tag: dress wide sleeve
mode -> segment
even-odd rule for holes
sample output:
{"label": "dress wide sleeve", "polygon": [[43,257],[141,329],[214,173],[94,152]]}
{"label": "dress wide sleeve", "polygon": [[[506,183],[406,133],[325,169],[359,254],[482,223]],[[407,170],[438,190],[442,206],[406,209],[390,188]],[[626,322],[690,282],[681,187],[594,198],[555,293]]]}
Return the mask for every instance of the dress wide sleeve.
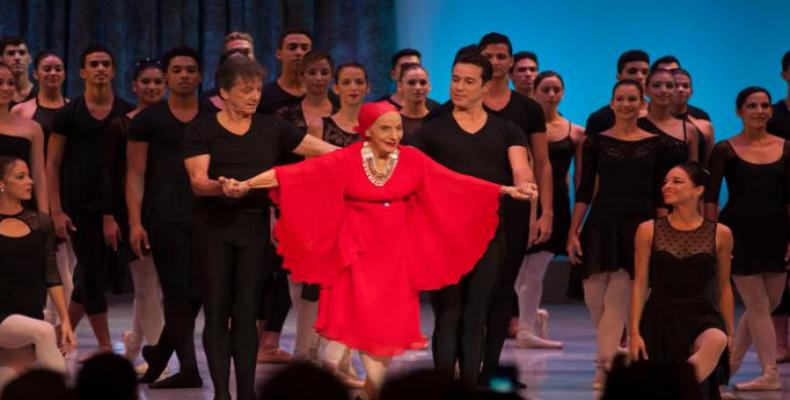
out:
{"label": "dress wide sleeve", "polygon": [[349,265],[355,252],[351,249],[344,248],[338,239],[344,219],[345,209],[344,195],[346,178],[346,151],[338,150],[328,154],[301,162],[275,168],[279,186],[270,190],[270,197],[280,210],[280,216],[274,228],[274,235],[278,242],[277,252],[283,257],[283,267],[289,270],[293,281],[324,285],[328,286],[343,266]]}
{"label": "dress wide sleeve", "polygon": [[490,241],[494,238],[499,220],[499,185],[476,178],[454,172],[418,152],[423,160],[422,183],[409,201],[407,219],[410,242],[406,250],[409,279],[414,290],[434,290],[458,282],[462,276],[471,271],[487,249]]}

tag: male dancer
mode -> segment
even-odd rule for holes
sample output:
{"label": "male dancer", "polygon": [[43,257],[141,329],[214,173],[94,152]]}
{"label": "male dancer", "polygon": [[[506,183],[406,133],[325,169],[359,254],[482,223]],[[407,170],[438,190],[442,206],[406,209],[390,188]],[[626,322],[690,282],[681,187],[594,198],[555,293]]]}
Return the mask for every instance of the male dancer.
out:
{"label": "male dancer", "polygon": [[[255,60],[254,43],[252,36],[246,32],[234,31],[225,36],[224,41],[223,53],[220,59],[220,64],[232,54],[236,53],[245,55]],[[224,105],[223,100],[220,98],[218,89],[215,87],[203,93],[200,97],[200,107],[208,110],[216,111],[220,110]]]}
{"label": "male dancer", "polygon": [[528,97],[533,98],[534,92],[534,81],[538,74],[539,70],[538,58],[536,54],[530,51],[523,51],[513,54],[513,66],[511,74],[511,79],[516,92]]}
{"label": "male dancer", "polygon": [[[201,115],[198,104],[197,89],[201,81],[199,55],[193,48],[177,47],[167,52],[162,60],[169,94],[167,99],[149,107],[131,121],[127,149],[127,180],[126,195],[130,228],[129,238],[132,249],[140,257],[153,256],[163,294],[165,325],[158,343],[153,346],[145,346],[142,353],[149,367],[141,381],[156,389],[202,387],[202,381],[198,370],[193,337],[195,320],[201,304],[195,275],[191,266],[192,191],[182,160],[182,145],[187,125]],[[164,370],[174,350],[179,360],[180,372],[158,382],[154,382]]]}
{"label": "male dancer", "polygon": [[[96,192],[101,186],[102,156],[102,138],[109,121],[130,111],[132,106],[112,93],[112,81],[114,77],[114,58],[109,49],[100,45],[90,45],[81,54],[80,76],[84,81],[85,89],[84,94],[76,98],[61,109],[52,121],[52,131],[48,146],[47,170],[51,213],[57,235],[63,238],[70,235],[78,262],[74,276],[74,288],[69,309],[70,320],[75,327],[86,313],[98,343],[98,352],[112,352],[107,316],[107,306],[104,291],[104,282],[107,267],[103,257],[107,249],[103,234],[103,216],[101,197]],[[65,188],[61,192],[61,183],[65,183]],[[94,354],[79,359],[83,361]],[[65,175],[62,180],[61,171]]]}
{"label": "male dancer", "polygon": [[15,92],[10,107],[34,98],[37,93],[37,86],[32,83],[29,76],[29,66],[31,62],[31,56],[25,39],[20,37],[5,37],[0,40],[0,60],[5,64],[11,68],[15,81]]}
{"label": "male dancer", "polygon": [[280,77],[264,86],[261,101],[258,108],[258,112],[264,114],[275,114],[277,110],[283,107],[298,103],[304,96],[307,91],[299,75],[302,58],[312,49],[312,35],[308,30],[300,28],[291,28],[284,31],[280,38],[278,48],[275,55],[276,59],[280,61],[281,65]]}
{"label": "male dancer", "polygon": [[508,37],[499,33],[490,33],[482,37],[478,45],[479,51],[492,63],[493,75],[488,90],[484,95],[484,106],[489,113],[510,121],[519,126],[528,139],[540,194],[541,215],[535,224],[536,207],[530,207],[530,203],[505,200],[503,204],[506,243],[503,268],[498,285],[493,297],[488,318],[485,352],[481,374],[481,382],[484,386],[498,366],[502,349],[507,336],[511,318],[514,314],[515,292],[514,287],[518,272],[529,245],[546,241],[551,235],[553,219],[552,182],[551,167],[548,157],[548,143],[546,132],[545,116],[541,107],[537,102],[509,88],[509,74],[513,67],[512,45]]}
{"label": "male dancer", "polygon": [[[438,115],[416,132],[412,144],[450,169],[496,183],[521,185],[530,182],[533,178],[531,169],[527,161],[526,137],[515,124],[495,116],[485,110],[483,106],[484,91],[492,76],[492,67],[486,58],[476,52],[466,52],[458,55],[452,70],[451,92],[452,110]],[[433,339],[433,358],[436,369],[452,376],[457,361],[460,367],[461,381],[476,386],[482,358],[489,307],[498,283],[504,249],[504,226],[500,223],[497,233],[475,268],[458,283],[433,292],[431,299],[436,318]]]}

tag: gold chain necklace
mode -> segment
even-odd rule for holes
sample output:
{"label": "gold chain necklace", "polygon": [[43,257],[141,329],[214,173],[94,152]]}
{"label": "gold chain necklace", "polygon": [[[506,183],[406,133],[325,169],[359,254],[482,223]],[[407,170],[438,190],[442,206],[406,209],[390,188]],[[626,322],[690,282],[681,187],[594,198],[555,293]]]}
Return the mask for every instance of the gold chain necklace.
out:
{"label": "gold chain necklace", "polygon": [[366,175],[372,184],[378,187],[383,186],[390,178],[398,162],[399,150],[397,149],[393,152],[389,154],[387,165],[384,172],[379,172],[375,166],[375,158],[368,142],[365,142],[361,148],[361,152],[363,163],[363,167]]}

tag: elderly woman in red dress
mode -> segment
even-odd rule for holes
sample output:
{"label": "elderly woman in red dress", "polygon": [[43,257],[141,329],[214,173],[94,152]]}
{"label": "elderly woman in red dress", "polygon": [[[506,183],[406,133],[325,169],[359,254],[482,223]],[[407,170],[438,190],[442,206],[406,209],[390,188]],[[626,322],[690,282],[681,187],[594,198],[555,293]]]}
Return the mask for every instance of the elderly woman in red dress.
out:
{"label": "elderly woman in red dress", "polygon": [[382,382],[391,358],[421,339],[419,324],[419,291],[433,290],[455,283],[475,266],[494,236],[498,221],[499,195],[506,194],[522,201],[537,196],[535,185],[527,184],[520,187],[502,186],[454,172],[438,164],[415,148],[399,145],[402,135],[402,121],[397,109],[385,102],[365,104],[360,110],[358,131],[365,140],[325,155],[296,164],[274,168],[243,182],[221,179],[226,196],[238,197],[255,188],[273,188],[270,194],[282,211],[275,231],[285,268],[291,271],[294,281],[321,284],[321,291],[316,329],[321,336],[359,350],[367,376],[366,390],[373,398]]}

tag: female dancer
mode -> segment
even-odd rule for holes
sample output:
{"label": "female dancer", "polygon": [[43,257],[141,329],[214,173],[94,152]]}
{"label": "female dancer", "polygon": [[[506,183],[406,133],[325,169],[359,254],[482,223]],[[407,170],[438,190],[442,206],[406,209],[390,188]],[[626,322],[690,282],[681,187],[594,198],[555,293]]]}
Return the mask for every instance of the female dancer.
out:
{"label": "female dancer", "polygon": [[[329,54],[320,50],[312,50],[303,57],[300,68],[300,74],[306,89],[306,96],[299,103],[281,108],[275,113],[292,124],[302,132],[308,132],[308,127],[339,111],[330,98],[328,90],[332,80],[333,62]],[[316,286],[290,282],[285,284],[289,287],[291,303],[297,314],[297,325],[294,346],[294,356],[303,359],[319,360],[319,339],[313,327],[317,314],[317,303],[320,289]],[[285,320],[286,312],[277,312],[282,308],[273,303],[280,303],[284,301],[276,295],[277,289],[270,289],[272,292],[267,300],[267,323],[259,347],[258,362],[290,361],[290,355],[279,349],[279,333]],[[286,164],[302,160],[304,158],[288,153],[280,162]],[[279,267],[277,277],[286,280]],[[278,255],[274,255],[281,266],[282,260]]]}
{"label": "female dancer", "polygon": [[[281,207],[282,215],[276,228],[281,253],[295,280],[320,283],[322,287],[317,328],[322,336],[360,350],[367,375],[366,392],[375,398],[392,357],[401,353],[420,337],[418,291],[438,288],[456,282],[472,268],[485,251],[497,225],[498,196],[503,192],[523,201],[537,194],[533,184],[518,188],[501,186],[455,173],[434,162],[413,148],[397,146],[402,136],[402,121],[396,108],[387,102],[365,104],[360,112],[358,132],[366,139],[324,157],[267,171],[245,182],[226,182],[223,187],[230,196],[243,195],[250,188],[277,188],[271,195]],[[440,255],[434,250],[439,247],[445,250]],[[315,202],[314,198],[322,198],[320,206]]]}
{"label": "female dancer", "polygon": [[340,99],[340,106],[336,113],[316,121],[308,128],[308,133],[338,147],[344,147],[361,139],[360,135],[354,130],[358,123],[359,110],[364,101],[364,97],[369,93],[370,87],[366,70],[361,64],[354,62],[339,65],[335,72],[335,77],[334,91]]}
{"label": "female dancer", "polygon": [[32,166],[32,173],[34,180],[34,190],[35,204],[28,198],[25,204],[26,208],[36,208],[41,212],[47,213],[49,209],[48,202],[44,153],[44,135],[40,125],[32,121],[13,115],[8,108],[15,95],[15,80],[12,70],[4,64],[0,63],[0,156],[12,156],[23,160]]}
{"label": "female dancer", "polygon": [[654,69],[647,75],[645,91],[650,100],[648,108],[648,114],[644,117],[639,119],[638,126],[644,130],[659,135],[664,135],[667,139],[669,159],[667,161],[669,166],[673,166],[689,160],[698,161],[698,133],[696,128],[690,123],[674,117],[671,112],[672,103],[676,93],[676,85],[674,77],[669,70],[661,69]]}
{"label": "female dancer", "polygon": [[[658,211],[660,182],[664,175],[660,163],[664,144],[661,136],[651,134],[637,127],[637,121],[643,102],[642,85],[637,81],[626,79],[615,84],[610,105],[616,117],[614,126],[598,135],[588,136],[584,142],[582,157],[582,173],[568,235],[567,251],[571,262],[584,268],[584,296],[597,332],[597,345],[596,370],[592,386],[597,389],[602,388],[606,372],[617,350],[626,321],[633,277],[633,238],[639,224],[654,217]],[[590,214],[582,228],[582,221],[590,208]]]}
{"label": "female dancer", "polygon": [[35,98],[16,105],[12,109],[12,114],[38,122],[43,128],[46,143],[50,132],[50,123],[56,112],[65,105],[68,100],[63,96],[62,88],[65,78],[65,69],[63,61],[60,56],[50,52],[41,52],[35,58],[33,76],[38,84],[38,91]]}
{"label": "female dancer", "polygon": [[[753,341],[762,367],[762,375],[754,380],[734,386],[739,390],[777,390],[781,388],[776,361],[776,339],[770,313],[779,304],[786,282],[786,266],[790,257],[790,218],[787,207],[790,203],[790,142],[767,133],[766,125],[772,114],[770,95],[764,88],[750,87],[741,91],[736,98],[736,110],[743,123],[743,130],[738,134],[715,145],[710,158],[711,185],[705,199],[707,218],[715,220],[718,215],[720,221],[732,229],[734,240],[732,271],[735,285],[747,308],[738,325],[731,357],[731,368],[733,375],[737,370]],[[719,215],[718,206],[719,189],[725,177],[729,191],[729,200]]]}
{"label": "female dancer", "polygon": [[402,66],[400,76],[398,82],[398,91],[403,93],[403,107],[400,112],[403,122],[403,127],[404,137],[407,141],[409,136],[419,129],[423,125],[430,111],[427,100],[431,87],[427,70],[422,65],[413,63],[407,63]]}
{"label": "female dancer", "polygon": [[[706,219],[699,213],[699,202],[710,176],[698,163],[687,161],[672,168],[667,174],[662,191],[665,204],[673,208],[668,216],[641,223],[637,230],[635,240],[635,276],[631,300],[630,329],[631,334],[629,349],[632,360],[647,359],[658,361],[688,361],[694,368],[698,383],[708,383],[701,388],[708,395],[704,398],[716,399],[720,398],[718,386],[727,382],[728,359],[724,353],[732,336],[734,321],[734,302],[730,279],[731,255],[733,240],[730,228]],[[706,294],[716,285],[719,302],[718,309]],[[721,376],[712,375],[721,366]],[[651,291],[648,298],[648,283]]]}
{"label": "female dancer", "polygon": [[[110,121],[107,131],[103,137],[104,160],[102,180],[102,192],[104,213],[103,226],[105,241],[116,252],[128,242],[122,239],[122,232],[129,232],[128,227],[125,197],[126,148],[129,126],[133,118],[143,110],[162,100],[165,90],[165,79],[160,61],[147,58],[137,62],[135,66],[133,85],[133,92],[138,96],[138,104],[133,110]],[[164,324],[161,289],[151,256],[134,260],[129,263],[134,289],[132,330],[124,332],[123,337],[125,356],[130,362],[134,362],[139,355],[143,339],[151,346],[158,342]],[[148,366],[144,363],[136,368],[138,374],[144,374]],[[130,249],[125,249],[124,255],[129,256],[133,254]]]}
{"label": "female dancer", "polygon": [[185,139],[185,164],[193,191],[197,196],[193,219],[193,257],[201,274],[205,318],[204,345],[215,392],[214,399],[230,399],[228,382],[232,357],[234,361],[238,400],[254,399],[255,366],[258,341],[255,324],[256,310],[260,301],[260,283],[266,273],[266,259],[269,237],[269,203],[264,193],[248,196],[237,201],[230,201],[224,196],[219,178],[249,179],[256,174],[273,166],[279,154],[291,152],[304,156],[314,156],[331,151],[336,148],[301,132],[280,118],[256,113],[266,72],[257,62],[246,57],[231,57],[221,65],[217,73],[217,82],[225,107],[218,113],[202,117],[190,124]]}
{"label": "female dancer", "polygon": [[561,342],[549,340],[546,336],[545,321],[547,314],[539,312],[539,305],[542,293],[544,276],[550,262],[554,256],[564,254],[570,220],[570,207],[568,171],[573,157],[576,161],[575,170],[580,171],[580,156],[584,134],[584,128],[574,124],[559,114],[558,107],[564,95],[564,82],[558,72],[546,71],[539,74],[535,80],[534,98],[541,104],[546,118],[547,136],[549,143],[549,158],[553,173],[553,197],[554,211],[552,234],[548,240],[529,249],[522,263],[516,282],[515,288],[519,303],[519,328],[516,338],[518,347],[529,348],[546,348],[555,349],[563,347]]}
{"label": "female dancer", "polygon": [[[308,129],[308,134],[315,136],[330,144],[340,147],[345,147],[360,140],[361,136],[357,131],[359,111],[370,88],[366,70],[363,65],[355,62],[340,64],[335,71],[335,77],[334,92],[339,96],[340,108],[332,115],[315,121]],[[325,366],[331,371],[347,386],[353,388],[359,388],[364,385],[364,381],[358,378],[352,363],[352,353],[348,346],[338,341],[326,341],[324,349],[323,360]],[[316,301],[320,298],[317,293],[313,292],[310,297]],[[316,311],[315,318],[322,306],[316,306],[309,311]],[[314,291],[318,286],[314,286],[308,290]],[[314,318],[311,322],[315,322]]]}
{"label": "female dancer", "polygon": [[[33,76],[38,83],[38,91],[35,98],[16,105],[11,110],[12,114],[38,122],[44,132],[44,154],[46,157],[47,143],[51,129],[50,125],[54,115],[69,101],[62,94],[62,88],[65,78],[65,66],[60,56],[50,52],[42,52],[35,57]],[[76,256],[69,240],[58,239],[58,243],[56,255],[58,267],[67,303],[71,296],[73,288],[73,280],[72,275],[77,262]],[[53,324],[57,323],[57,312],[52,301],[48,299],[46,308],[44,312],[45,319]]]}
{"label": "female dancer", "polygon": [[[62,373],[66,372],[65,361],[61,352],[68,353],[76,346],[76,339],[70,323],[63,291],[55,262],[55,237],[52,222],[48,215],[23,208],[22,202],[31,198],[33,184],[27,164],[19,158],[0,156],[0,255],[0,273],[2,277],[0,281],[0,387],[38,362],[41,366]],[[55,328],[43,320],[43,310],[47,293],[53,299],[61,319],[60,332],[62,347],[58,349]]]}
{"label": "female dancer", "polygon": [[710,120],[695,117],[690,111],[690,106],[688,103],[693,93],[692,79],[689,72],[683,69],[679,68],[672,70],[672,75],[675,81],[676,87],[675,95],[671,105],[672,114],[676,117],[692,124],[697,129],[698,135],[698,159],[703,165],[707,165],[709,157],[715,143],[714,131],[713,126]]}

